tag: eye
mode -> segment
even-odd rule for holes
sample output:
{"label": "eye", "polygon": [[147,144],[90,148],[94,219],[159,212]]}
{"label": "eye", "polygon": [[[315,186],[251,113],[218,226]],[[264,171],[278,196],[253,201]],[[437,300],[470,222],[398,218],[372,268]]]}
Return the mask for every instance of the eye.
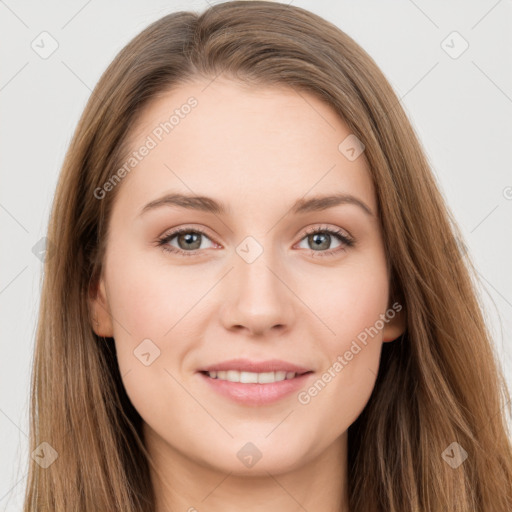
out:
{"label": "eye", "polygon": [[[316,227],[306,231],[306,236],[301,239],[300,244],[304,240],[314,248],[305,247],[311,250],[313,256],[329,256],[344,251],[355,244],[355,240],[345,232],[337,228]],[[158,239],[157,245],[167,252],[174,253],[185,256],[192,256],[197,254],[202,249],[206,249],[202,243],[205,239],[210,241],[213,244],[209,248],[216,246],[202,229],[198,228],[183,227],[175,230]],[[333,238],[339,243],[333,250],[331,247]],[[171,243],[175,240],[177,246]]]}
{"label": "eye", "polygon": [[[176,230],[159,239],[158,246],[161,246],[164,251],[188,256],[196,254],[197,250],[206,248],[202,244],[203,239],[209,239],[205,232],[198,228],[188,228],[184,227]],[[175,238],[178,247],[171,245],[171,241]]]}
{"label": "eye", "polygon": [[[344,251],[355,244],[355,240],[342,230],[337,228],[332,228],[316,227],[306,231],[306,235],[301,241],[305,240],[305,243],[312,246],[313,256],[329,256]],[[331,248],[333,236],[339,244],[333,249]],[[310,247],[306,247],[306,249],[310,249]]]}

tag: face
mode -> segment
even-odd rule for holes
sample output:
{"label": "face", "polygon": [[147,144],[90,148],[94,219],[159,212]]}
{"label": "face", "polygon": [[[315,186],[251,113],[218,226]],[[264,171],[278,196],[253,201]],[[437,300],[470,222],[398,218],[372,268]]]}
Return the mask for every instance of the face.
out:
{"label": "face", "polygon": [[[311,95],[283,87],[252,88],[219,78],[209,85],[199,80],[157,97],[143,112],[128,140],[137,160],[117,187],[102,274],[92,303],[97,335],[113,337],[126,393],[144,421],[145,435],[162,456],[176,457],[225,472],[260,474],[289,471],[343,443],[348,428],[364,409],[376,382],[382,343],[396,338],[403,330],[402,316],[388,299],[389,280],[375,194],[364,154],[347,150],[349,128],[330,107]],[[232,372],[209,376],[202,371],[235,359]],[[311,199],[335,195],[343,196],[341,201],[320,202]],[[179,194],[211,199],[205,201],[177,199]],[[249,366],[276,359],[276,366]],[[301,369],[294,378],[293,365]]]}

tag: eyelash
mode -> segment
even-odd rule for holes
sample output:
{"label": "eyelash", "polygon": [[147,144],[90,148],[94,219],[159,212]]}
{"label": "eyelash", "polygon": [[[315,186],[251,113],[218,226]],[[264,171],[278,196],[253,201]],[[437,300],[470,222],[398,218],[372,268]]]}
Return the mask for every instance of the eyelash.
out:
{"label": "eyelash", "polygon": [[[313,254],[315,256],[327,257],[346,250],[355,245],[355,240],[351,237],[347,236],[342,230],[330,228],[321,228],[317,227],[308,229],[300,240],[301,241],[309,235],[320,233],[327,233],[334,236],[346,246],[324,251],[316,251],[310,250]],[[191,228],[183,227],[169,233],[158,239],[157,245],[165,252],[177,254],[185,256],[193,256],[202,251],[198,249],[191,251],[185,251],[169,245],[167,244],[175,237],[183,233],[194,233],[203,235],[208,238],[211,239],[206,232],[199,228]]]}

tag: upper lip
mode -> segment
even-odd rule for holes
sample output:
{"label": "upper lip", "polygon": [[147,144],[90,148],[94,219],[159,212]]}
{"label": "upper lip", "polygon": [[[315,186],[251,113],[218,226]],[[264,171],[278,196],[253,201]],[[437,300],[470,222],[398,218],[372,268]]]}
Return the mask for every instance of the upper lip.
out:
{"label": "upper lip", "polygon": [[261,361],[252,361],[248,359],[243,359],[239,358],[221,362],[199,369],[199,371],[209,372],[235,370],[257,373],[283,371],[290,372],[294,372],[298,374],[306,373],[312,370],[292,363],[276,359]]}

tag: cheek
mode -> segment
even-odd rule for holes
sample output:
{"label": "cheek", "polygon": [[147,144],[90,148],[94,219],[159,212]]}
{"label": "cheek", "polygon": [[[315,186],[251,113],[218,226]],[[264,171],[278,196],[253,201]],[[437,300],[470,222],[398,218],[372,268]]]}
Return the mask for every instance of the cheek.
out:
{"label": "cheek", "polygon": [[119,244],[120,249],[117,255],[112,251],[108,277],[109,286],[109,300],[113,317],[113,329],[119,368],[127,395],[141,416],[148,422],[166,422],[165,404],[172,402],[179,408],[183,395],[172,376],[180,380],[178,366],[190,349],[185,331],[190,319],[187,314],[203,294],[200,277],[191,279],[191,273],[180,273],[179,269],[149,261],[141,254],[125,249],[124,254]]}
{"label": "cheek", "polygon": [[338,404],[339,408],[330,409],[335,424],[339,424],[338,420],[352,422],[362,410],[372,392],[378,371],[382,344],[382,331],[383,323],[381,317],[386,311],[388,295],[388,280],[385,259],[377,252],[367,259],[363,259],[335,270],[330,269],[330,279],[317,281],[325,284],[321,290],[317,290],[311,300],[310,304],[327,328],[323,328],[319,321],[315,319],[324,333],[318,341],[318,347],[326,356],[324,366],[314,387],[307,389],[299,401],[302,405],[311,404],[311,411],[329,410],[329,405]]}
{"label": "cheek", "polygon": [[388,278],[385,260],[377,251],[367,257],[347,261],[346,265],[341,265],[337,268],[322,269],[321,273],[314,275],[314,283],[309,276],[303,278],[300,288],[306,302],[311,305],[311,309],[322,321],[325,327],[324,331],[329,352],[342,350],[350,345],[350,341],[368,328],[374,326],[379,319],[379,315],[385,313],[388,297]]}
{"label": "cheek", "polygon": [[[168,265],[163,257],[156,261],[146,256],[142,253],[131,252],[127,250],[124,257],[116,265],[112,265],[109,280],[111,284],[111,294],[110,301],[114,317],[130,332],[134,342],[141,336],[158,339],[162,339],[199,299],[204,292],[206,285],[202,271],[192,272],[184,271],[177,266]],[[126,334],[120,327],[114,326],[122,337]]]}
{"label": "cheek", "polygon": [[[113,318],[113,329],[117,355],[121,375],[128,375],[126,386],[129,393],[157,393],[161,386],[168,386],[169,375],[162,370],[167,369],[173,373],[172,360],[180,360],[185,350],[185,336],[175,336],[187,322],[187,311],[191,309],[200,296],[199,293],[184,293],[184,290],[195,290],[199,284],[190,279],[185,280],[179,270],[159,263],[149,262],[142,254],[119,245],[119,250],[111,252],[108,270],[109,294],[109,301]],[[172,351],[168,350],[166,340],[173,338]]]}

